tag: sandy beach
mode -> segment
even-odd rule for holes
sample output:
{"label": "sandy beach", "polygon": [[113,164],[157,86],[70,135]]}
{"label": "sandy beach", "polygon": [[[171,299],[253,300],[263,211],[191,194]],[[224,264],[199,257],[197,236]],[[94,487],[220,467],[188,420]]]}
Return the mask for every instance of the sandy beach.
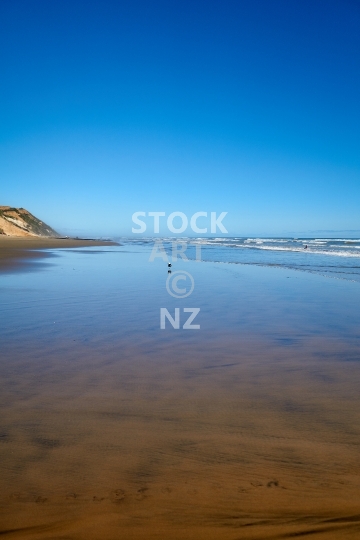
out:
{"label": "sandy beach", "polygon": [[310,1],[89,1],[0,0],[1,71],[0,132],[0,540],[360,540],[360,0]]}
{"label": "sandy beach", "polygon": [[48,254],[42,250],[51,249],[85,247],[91,247],[109,245],[117,245],[113,242],[103,241],[88,239],[57,238],[37,237],[13,237],[0,235],[0,272],[6,270],[14,270],[25,267],[31,260],[45,258]]}
{"label": "sandy beach", "polygon": [[[38,296],[39,281],[34,282],[34,294],[24,299],[21,277],[10,276],[12,287],[18,282],[19,295],[12,304],[10,295],[3,300],[8,328],[2,332],[0,456],[1,468],[0,521],[2,538],[38,540],[157,539],[280,539],[306,537],[323,539],[357,539],[360,534],[359,496],[360,490],[360,396],[359,342],[320,332],[321,321],[310,336],[301,329],[302,305],[295,310],[303,339],[272,340],[253,318],[260,316],[255,306],[246,315],[255,330],[228,334],[210,332],[190,337],[139,327],[137,340],[128,334],[133,324],[130,311],[121,316],[119,304],[131,307],[136,298],[145,296],[140,286],[151,288],[138,269],[143,259],[118,251],[90,254],[70,251],[63,256],[54,284],[61,278],[62,292],[46,284],[56,270],[38,271],[44,291]],[[223,280],[223,290],[239,297],[242,311],[246,309],[246,274],[240,279]],[[277,302],[279,327],[284,329],[290,311],[280,295]],[[105,279],[99,272],[104,256],[115,272]],[[137,306],[138,320],[152,320],[144,305],[143,314]],[[265,269],[255,281],[269,283]],[[288,295],[300,285],[287,281]],[[208,275],[220,281],[215,268],[209,267]],[[95,293],[100,279],[108,288]],[[131,278],[119,279],[128,266]],[[270,302],[263,297],[264,310],[273,308]],[[98,327],[108,312],[111,317],[104,326]],[[119,331],[114,334],[111,325],[114,318]],[[146,269],[156,277],[156,266]],[[134,286],[128,300],[124,294]]]}
{"label": "sandy beach", "polygon": [[[247,350],[224,360],[221,351],[176,362],[165,365],[159,350],[156,359],[135,349],[122,353],[76,347],[62,343],[59,347],[66,352],[60,365],[57,350],[46,350],[47,371],[41,374],[36,368],[36,351],[27,350],[27,362],[13,350],[12,370],[5,371],[1,391],[2,410],[6,413],[1,435],[2,490],[1,497],[1,529],[3,538],[69,538],[74,539],[157,538],[271,539],[307,536],[333,539],[358,538],[360,530],[358,503],[360,470],[359,463],[359,374],[354,378],[353,367],[335,362],[314,369],[310,349],[305,364],[302,357],[288,359],[287,354],[266,344],[248,344]],[[13,373],[19,370],[28,372],[26,380],[20,380]],[[265,353],[270,365],[265,369],[261,360]],[[35,371],[29,373],[29,358]]]}

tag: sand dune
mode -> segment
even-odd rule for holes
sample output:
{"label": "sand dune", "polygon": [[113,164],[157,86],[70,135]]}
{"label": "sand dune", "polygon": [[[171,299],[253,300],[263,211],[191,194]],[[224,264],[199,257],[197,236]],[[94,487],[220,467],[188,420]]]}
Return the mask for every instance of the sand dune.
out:
{"label": "sand dune", "polygon": [[33,215],[27,210],[23,208],[15,208],[8,206],[0,206],[0,235],[20,237],[43,237],[55,237],[59,236],[56,231]]}

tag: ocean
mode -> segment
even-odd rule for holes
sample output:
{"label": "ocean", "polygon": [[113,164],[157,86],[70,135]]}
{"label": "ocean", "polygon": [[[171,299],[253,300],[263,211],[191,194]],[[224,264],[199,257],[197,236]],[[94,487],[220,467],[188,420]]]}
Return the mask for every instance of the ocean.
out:
{"label": "ocean", "polygon": [[[188,246],[186,253],[187,257],[193,260],[196,256],[194,244],[201,247],[201,260],[237,264],[263,266],[285,268],[320,274],[329,278],[350,280],[360,282],[360,239],[346,238],[276,238],[223,237],[219,238],[167,238],[159,239],[170,254],[172,242],[185,242]],[[123,238],[118,239],[125,244],[132,244],[153,245],[155,239],[128,239]]]}

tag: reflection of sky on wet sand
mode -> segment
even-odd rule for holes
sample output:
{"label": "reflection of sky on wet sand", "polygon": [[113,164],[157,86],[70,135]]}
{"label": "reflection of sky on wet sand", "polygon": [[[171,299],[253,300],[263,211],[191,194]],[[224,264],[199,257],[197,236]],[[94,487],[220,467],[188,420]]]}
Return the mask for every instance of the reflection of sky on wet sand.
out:
{"label": "reflection of sky on wet sand", "polygon": [[[266,537],[268,525],[273,534],[300,533],[338,527],[338,534],[356,538],[358,521],[335,521],[355,513],[360,487],[359,453],[360,379],[358,285],[285,270],[232,266],[209,263],[174,263],[173,270],[183,269],[194,275],[195,292],[185,300],[176,300],[165,293],[166,263],[148,263],[149,251],[121,247],[94,253],[80,250],[58,252],[47,270],[3,276],[0,292],[3,318],[1,329],[1,407],[3,411],[0,434],[3,491],[1,498],[3,526],[13,538],[106,538],[115,538],[122,532],[130,538],[159,538],[160,531],[169,537],[216,538]],[[199,331],[160,329],[159,307],[176,307],[200,307]]]}
{"label": "reflection of sky on wet sand", "polygon": [[[184,270],[194,275],[195,291],[186,299],[173,299],[166,291],[167,266],[162,260],[148,261],[150,251],[129,247],[108,249],[56,251],[57,257],[49,259],[42,271],[2,276],[2,285],[0,290],[4,323],[0,329],[1,337],[5,341],[20,331],[22,340],[29,338],[43,340],[72,337],[78,340],[134,340],[154,343],[170,340],[188,340],[197,344],[205,339],[221,339],[225,336],[255,334],[284,340],[305,339],[315,335],[327,335],[350,338],[358,335],[360,316],[358,308],[360,289],[357,283],[325,279],[319,276],[283,269],[275,269],[223,264],[178,261],[173,264],[172,271]],[[201,330],[197,332],[175,331],[171,329],[160,332],[159,315],[161,306],[173,313],[175,307],[201,307],[197,322],[201,323]]]}

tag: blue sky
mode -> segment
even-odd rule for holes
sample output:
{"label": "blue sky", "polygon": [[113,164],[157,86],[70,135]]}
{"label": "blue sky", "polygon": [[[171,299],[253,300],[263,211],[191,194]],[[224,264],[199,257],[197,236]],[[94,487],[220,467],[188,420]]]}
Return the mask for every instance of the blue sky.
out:
{"label": "blue sky", "polygon": [[224,222],[231,235],[285,234],[326,231],[360,230],[360,2],[353,0],[318,0],[184,1],[180,2],[158,1],[2,0],[0,7],[0,204],[23,206],[64,234],[130,236],[133,211],[181,211],[190,216],[197,211],[229,212]]}

